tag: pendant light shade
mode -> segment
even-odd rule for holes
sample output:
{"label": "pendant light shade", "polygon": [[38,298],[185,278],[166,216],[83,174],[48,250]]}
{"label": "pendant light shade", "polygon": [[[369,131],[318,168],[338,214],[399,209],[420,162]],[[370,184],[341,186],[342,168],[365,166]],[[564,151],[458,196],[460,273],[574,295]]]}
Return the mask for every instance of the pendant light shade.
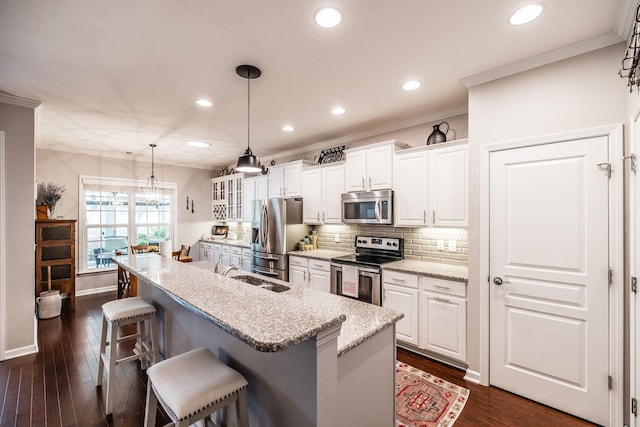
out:
{"label": "pendant light shade", "polygon": [[154,174],[154,150],[157,145],[155,144],[148,144],[151,148],[152,152],[152,169],[150,177],[147,180],[146,186],[143,188],[143,192],[145,200],[148,205],[154,205],[157,207],[159,203],[162,196],[158,181]]}
{"label": "pendant light shade", "polygon": [[251,65],[241,65],[236,68],[236,73],[241,77],[247,79],[247,148],[242,156],[239,157],[237,163],[236,170],[240,172],[259,172],[262,170],[259,158],[253,155],[250,145],[250,80],[260,77],[261,73],[260,69]]}

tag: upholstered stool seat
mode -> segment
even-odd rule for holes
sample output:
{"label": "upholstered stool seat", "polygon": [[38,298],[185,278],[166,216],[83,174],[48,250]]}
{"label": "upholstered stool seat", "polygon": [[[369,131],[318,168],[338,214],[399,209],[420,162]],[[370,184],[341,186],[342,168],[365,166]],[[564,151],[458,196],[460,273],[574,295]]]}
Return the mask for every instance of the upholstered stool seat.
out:
{"label": "upholstered stool seat", "polygon": [[242,375],[217,359],[208,349],[200,348],[171,358],[155,364],[147,370],[148,380],[145,426],[154,426],[158,400],[176,426],[186,426],[207,417],[221,409],[235,403],[237,420],[237,426],[248,427],[248,415],[246,391],[248,383]]}
{"label": "upholstered stool seat", "polygon": [[[105,409],[105,414],[111,414],[113,409],[113,401],[115,381],[115,369],[118,364],[139,360],[141,361],[142,368],[146,368],[150,362],[154,363],[159,360],[159,353],[156,335],[156,308],[139,297],[132,297],[108,302],[102,305],[103,319],[97,379],[97,386],[101,387],[103,380],[103,370],[107,370],[107,385]],[[133,339],[137,339],[137,343],[133,355],[117,359],[117,343]],[[119,327],[136,323],[136,332],[125,336],[118,336]],[[147,337],[145,322],[149,325],[149,336]],[[112,328],[108,335],[109,324]],[[107,345],[110,349],[107,354]]]}

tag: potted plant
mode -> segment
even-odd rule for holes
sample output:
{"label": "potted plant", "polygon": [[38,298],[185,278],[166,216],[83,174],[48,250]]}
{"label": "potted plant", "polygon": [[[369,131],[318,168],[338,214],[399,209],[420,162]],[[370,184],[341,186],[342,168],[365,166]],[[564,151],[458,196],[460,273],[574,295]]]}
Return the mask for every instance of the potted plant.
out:
{"label": "potted plant", "polygon": [[49,218],[54,220],[55,216],[55,209],[57,202],[61,199],[62,195],[66,189],[65,185],[61,186],[53,183],[44,184],[46,183],[38,183],[38,198],[42,204],[47,206],[49,211]]}

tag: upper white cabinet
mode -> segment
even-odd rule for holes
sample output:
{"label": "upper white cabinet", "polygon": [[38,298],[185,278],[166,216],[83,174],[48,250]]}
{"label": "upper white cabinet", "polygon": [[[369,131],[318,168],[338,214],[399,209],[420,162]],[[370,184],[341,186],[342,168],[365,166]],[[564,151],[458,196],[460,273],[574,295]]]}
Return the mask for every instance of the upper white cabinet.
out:
{"label": "upper white cabinet", "polygon": [[226,205],[227,207],[226,220],[234,222],[243,221],[244,215],[243,205],[244,205],[244,173],[238,173],[226,176]]}
{"label": "upper white cabinet", "polygon": [[251,222],[252,218],[253,200],[263,200],[269,197],[268,194],[268,177],[264,175],[260,175],[258,176],[245,178],[244,182],[243,220],[245,222]]}
{"label": "upper white cabinet", "polygon": [[466,144],[456,145],[429,150],[429,204],[431,208],[432,224],[436,226],[451,226],[466,227],[468,223],[468,152]]}
{"label": "upper white cabinet", "polygon": [[443,226],[464,227],[468,226],[468,168],[466,139],[450,143],[422,147],[396,152],[394,163],[394,225],[399,226]]}
{"label": "upper white cabinet", "polygon": [[424,226],[428,225],[428,198],[427,186],[428,174],[427,170],[428,158],[428,152],[422,147],[418,149],[403,150],[396,153],[394,163],[394,224],[398,226]]}
{"label": "upper white cabinet", "polygon": [[286,198],[302,196],[302,172],[303,166],[312,164],[311,162],[300,160],[269,167],[268,190],[269,198],[276,198],[281,197]]}
{"label": "upper white cabinet", "polygon": [[346,150],[345,189],[348,192],[359,191],[372,191],[393,188],[393,155],[395,150],[401,148],[406,148],[406,145],[394,140],[390,140],[376,144],[369,145]]}
{"label": "upper white cabinet", "polygon": [[341,223],[341,195],[344,190],[344,163],[334,165],[320,166],[305,169],[303,172],[303,222],[306,224],[337,224]]}
{"label": "upper white cabinet", "polygon": [[227,177],[225,176],[215,178],[211,179],[212,191],[212,205],[211,209],[212,213],[212,221],[226,221],[227,215],[227,207],[226,200],[227,194],[226,189]]}

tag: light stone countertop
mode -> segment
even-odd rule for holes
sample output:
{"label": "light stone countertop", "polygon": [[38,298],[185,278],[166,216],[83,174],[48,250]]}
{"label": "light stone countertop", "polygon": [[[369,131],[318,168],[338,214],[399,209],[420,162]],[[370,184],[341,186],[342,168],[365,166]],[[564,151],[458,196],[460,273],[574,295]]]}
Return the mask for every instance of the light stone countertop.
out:
{"label": "light stone countertop", "polygon": [[354,252],[352,251],[342,251],[322,249],[314,249],[316,250],[302,251],[292,251],[287,253],[291,256],[296,256],[309,258],[321,260],[329,260],[336,257],[343,256]]}
{"label": "light stone countertop", "polygon": [[468,283],[468,266],[460,266],[414,260],[404,260],[383,264],[382,269],[385,270],[395,271],[408,273],[448,280]]}
{"label": "light stone countertop", "polygon": [[261,276],[241,271],[235,271],[227,278],[213,272],[213,264],[207,261],[184,263],[154,254],[139,254],[114,257],[115,262],[143,281],[163,290],[180,304],[211,321],[232,335],[259,351],[268,352],[281,351],[317,335],[321,332],[341,324],[341,330],[338,339],[338,356],[344,354],[401,319],[403,314],[388,309],[290,283],[268,279],[292,288],[280,294],[232,279],[233,275],[244,275]]}
{"label": "light stone countertop", "polygon": [[245,248],[249,248],[251,247],[250,243],[246,242],[241,239],[234,239],[234,240],[223,238],[225,239],[200,239],[201,242],[213,243],[217,243],[226,245],[237,246]]}

